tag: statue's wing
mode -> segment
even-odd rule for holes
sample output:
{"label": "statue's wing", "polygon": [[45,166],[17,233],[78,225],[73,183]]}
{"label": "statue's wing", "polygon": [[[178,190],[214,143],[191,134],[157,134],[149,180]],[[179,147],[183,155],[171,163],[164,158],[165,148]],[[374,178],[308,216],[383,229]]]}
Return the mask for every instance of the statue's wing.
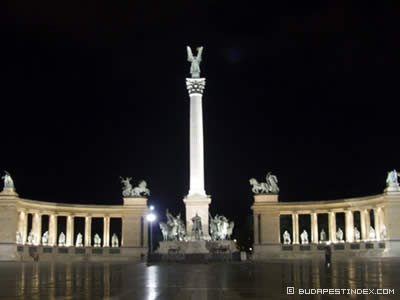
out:
{"label": "statue's wing", "polygon": [[197,48],[198,51],[197,56],[197,60],[200,61],[201,61],[203,49],[203,47],[201,47]]}
{"label": "statue's wing", "polygon": [[190,47],[188,45],[187,47],[188,61],[191,62],[192,62],[194,58],[193,55],[193,54]]}

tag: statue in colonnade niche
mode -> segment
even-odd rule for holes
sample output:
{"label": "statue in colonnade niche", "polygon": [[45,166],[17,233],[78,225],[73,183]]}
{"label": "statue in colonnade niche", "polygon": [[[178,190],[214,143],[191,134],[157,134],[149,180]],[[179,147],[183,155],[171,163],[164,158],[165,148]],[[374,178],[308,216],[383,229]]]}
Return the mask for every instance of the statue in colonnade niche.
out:
{"label": "statue in colonnade niche", "polygon": [[382,239],[386,239],[387,234],[386,230],[386,226],[384,225],[382,226],[381,237]]}
{"label": "statue in colonnade niche", "polygon": [[16,242],[17,244],[21,244],[22,242],[22,236],[20,232],[18,230],[16,233]]}
{"label": "statue in colonnade niche", "polygon": [[355,241],[360,241],[361,236],[360,233],[360,232],[356,226],[354,229],[354,237]]}
{"label": "statue in colonnade niche", "polygon": [[308,244],[309,242],[308,238],[308,234],[306,230],[302,230],[304,231],[300,234],[301,242],[303,244]]}
{"label": "statue in colonnade niche", "polygon": [[33,230],[31,230],[28,235],[27,239],[27,243],[28,245],[32,245],[34,240],[34,235],[32,231]]}
{"label": "statue in colonnade niche", "polygon": [[376,238],[376,234],[375,229],[371,226],[370,225],[369,234],[369,239],[371,240],[375,240]]}
{"label": "statue in colonnade niche", "polygon": [[112,236],[112,247],[119,247],[119,241],[117,235],[114,233]]}
{"label": "statue in colonnade niche", "polygon": [[339,242],[343,241],[343,236],[344,234],[341,228],[339,227],[338,231],[336,233],[336,237],[337,241],[341,241]]}
{"label": "statue in colonnade niche", "polygon": [[64,233],[62,231],[59,236],[58,242],[58,246],[66,246],[66,237]]}
{"label": "statue in colonnade niche", "polygon": [[326,241],[326,234],[323,228],[320,233],[320,241],[322,242]]}
{"label": "statue in colonnade niche", "polygon": [[94,236],[94,247],[101,247],[101,240],[100,236],[96,233]]}
{"label": "statue in colonnade niche", "polygon": [[77,236],[75,246],[78,247],[83,247],[83,235],[80,233],[78,233]]}
{"label": "statue in colonnade niche", "polygon": [[6,175],[2,176],[2,179],[4,179],[4,188],[14,188],[14,183],[12,178],[9,172],[5,171],[4,170],[5,174]]}
{"label": "statue in colonnade niche", "polygon": [[200,240],[202,237],[203,236],[202,227],[201,217],[196,213],[196,214],[192,219],[192,224],[193,222],[192,229],[192,235],[194,235],[195,240]]}
{"label": "statue in colonnade niche", "polygon": [[49,232],[47,231],[43,234],[42,239],[42,245],[43,245],[47,246],[48,244],[49,236]]}
{"label": "statue in colonnade niche", "polygon": [[284,244],[291,244],[291,240],[289,232],[286,230],[285,230],[283,234],[283,240]]}

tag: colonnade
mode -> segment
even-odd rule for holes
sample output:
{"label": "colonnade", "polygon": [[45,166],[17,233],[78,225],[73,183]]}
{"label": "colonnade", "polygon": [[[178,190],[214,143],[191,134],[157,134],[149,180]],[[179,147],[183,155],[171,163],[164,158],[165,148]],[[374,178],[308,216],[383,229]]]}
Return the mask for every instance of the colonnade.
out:
{"label": "colonnade", "polygon": [[[58,244],[57,227],[57,217],[66,217],[66,246],[75,246],[74,235],[74,221],[75,217],[81,217],[85,219],[84,240],[84,247],[91,247],[92,245],[91,237],[92,233],[92,220],[93,216],[87,215],[80,215],[50,214],[26,211],[20,210],[22,211],[18,211],[17,230],[21,235],[22,244],[26,244],[28,237],[28,215],[32,213],[32,228],[33,238],[32,245],[41,245],[42,241],[42,215],[49,215],[48,233],[49,233],[47,246],[55,246]],[[110,247],[110,217],[109,215],[101,217],[103,220],[103,228],[102,247]],[[118,218],[123,218],[120,216],[112,216]]]}
{"label": "colonnade", "polygon": [[[354,212],[359,211],[360,215],[360,228],[357,229],[361,231],[361,240],[366,241],[370,240],[370,235],[369,237],[371,223],[370,216],[370,211],[374,211],[374,220],[375,240],[382,240],[386,237],[383,234],[385,226],[385,215],[383,206],[376,206],[367,208],[355,209],[349,208],[324,211],[325,210],[308,212],[299,210],[289,213],[292,218],[292,244],[300,244],[299,219],[299,215],[310,215],[311,223],[311,243],[316,243],[320,242],[319,234],[322,228],[318,228],[318,214],[328,214],[328,230],[329,234],[326,241],[337,242],[336,232],[338,231],[336,219],[336,213],[344,213],[345,219],[345,227],[344,229],[346,242],[355,242],[354,231],[355,226],[354,221]],[[286,212],[282,214],[289,214]]]}

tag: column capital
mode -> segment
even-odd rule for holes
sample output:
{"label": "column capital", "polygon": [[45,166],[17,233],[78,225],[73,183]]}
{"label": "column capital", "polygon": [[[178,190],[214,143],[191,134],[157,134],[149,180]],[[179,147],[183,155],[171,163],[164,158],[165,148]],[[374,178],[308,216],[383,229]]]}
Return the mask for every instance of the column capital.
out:
{"label": "column capital", "polygon": [[189,92],[189,95],[194,94],[203,94],[203,92],[205,88],[205,78],[186,78],[186,85]]}

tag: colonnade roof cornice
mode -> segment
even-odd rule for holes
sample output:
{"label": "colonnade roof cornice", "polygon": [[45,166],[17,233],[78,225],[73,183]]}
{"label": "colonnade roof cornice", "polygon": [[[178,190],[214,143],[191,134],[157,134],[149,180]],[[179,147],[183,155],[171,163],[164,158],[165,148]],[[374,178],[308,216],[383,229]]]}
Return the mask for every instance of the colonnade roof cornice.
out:
{"label": "colonnade roof cornice", "polygon": [[116,215],[131,214],[139,214],[144,211],[148,207],[139,205],[138,206],[110,205],[90,205],[76,204],[54,203],[45,202],[26,199],[19,198],[17,204],[18,210],[25,211],[30,213],[35,212],[42,214],[73,215],[77,216],[78,215],[97,214],[104,216],[106,211],[108,216]]}
{"label": "colonnade roof cornice", "polygon": [[364,197],[342,199],[325,201],[294,202],[279,202],[275,203],[261,202],[254,202],[252,209],[257,211],[259,210],[278,211],[282,212],[282,211],[295,213],[314,213],[312,212],[320,213],[323,211],[343,212],[347,210],[373,209],[378,207],[378,206],[382,207],[384,203],[384,194],[377,195]]}

